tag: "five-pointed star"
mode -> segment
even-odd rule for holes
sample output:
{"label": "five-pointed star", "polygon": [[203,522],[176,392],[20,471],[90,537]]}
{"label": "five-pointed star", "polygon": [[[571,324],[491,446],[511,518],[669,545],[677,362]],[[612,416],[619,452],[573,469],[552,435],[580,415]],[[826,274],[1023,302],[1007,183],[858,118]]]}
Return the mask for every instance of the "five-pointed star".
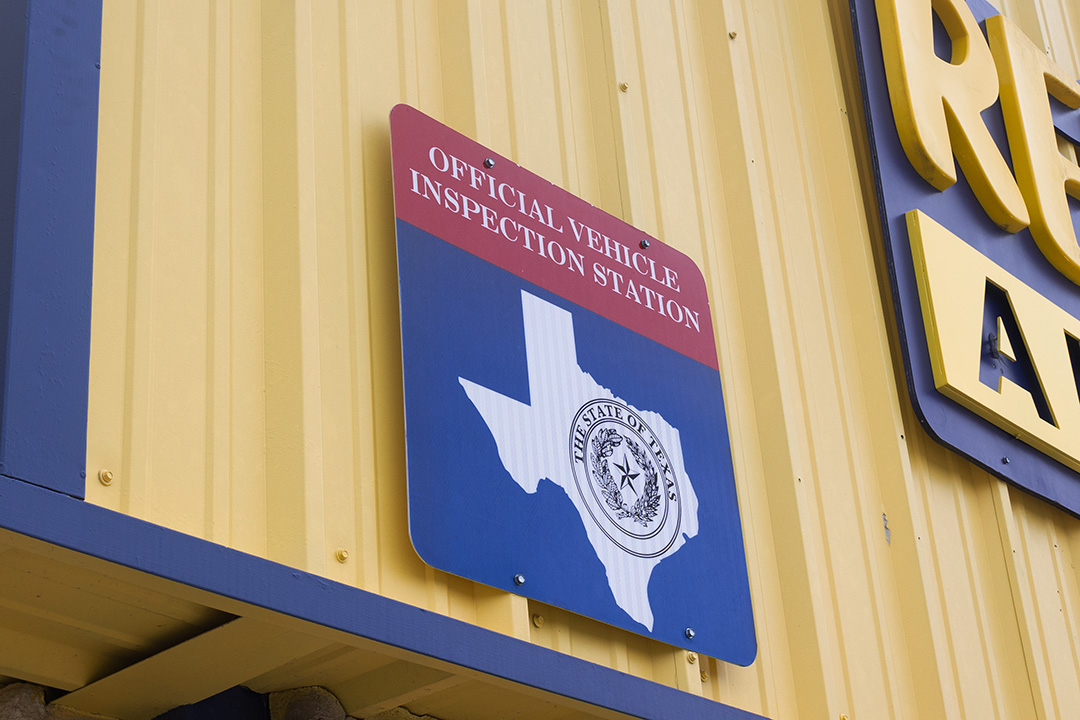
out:
{"label": "five-pointed star", "polygon": [[631,473],[628,459],[624,453],[623,464],[613,463],[614,466],[619,469],[622,474],[620,485],[620,490],[627,485],[630,485],[631,489],[637,494],[636,489],[632,484],[632,480],[639,476],[640,473]]}

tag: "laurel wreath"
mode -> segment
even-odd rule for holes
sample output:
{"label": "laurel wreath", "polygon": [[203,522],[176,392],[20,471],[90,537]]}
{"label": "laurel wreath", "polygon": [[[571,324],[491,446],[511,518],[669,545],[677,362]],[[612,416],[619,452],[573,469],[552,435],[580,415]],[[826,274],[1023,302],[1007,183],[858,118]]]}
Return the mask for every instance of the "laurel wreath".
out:
{"label": "laurel wreath", "polygon": [[[618,431],[612,428],[601,428],[591,442],[590,458],[593,474],[601,489],[605,502],[611,510],[615,512],[618,519],[630,518],[644,527],[656,517],[660,502],[658,474],[645,449],[630,437],[620,435]],[[646,477],[643,491],[632,506],[624,501],[620,490],[611,473],[608,460],[625,439],[627,447]]]}

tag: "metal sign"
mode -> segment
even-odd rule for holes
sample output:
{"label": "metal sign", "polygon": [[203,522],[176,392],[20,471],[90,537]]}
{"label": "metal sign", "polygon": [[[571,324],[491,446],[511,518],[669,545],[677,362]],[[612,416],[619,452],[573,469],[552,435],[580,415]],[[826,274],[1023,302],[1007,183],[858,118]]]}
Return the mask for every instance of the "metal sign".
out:
{"label": "metal sign", "polygon": [[1003,478],[1074,513],[1080,513],[1080,299],[1079,194],[1080,86],[1006,18],[984,0],[854,0],[856,34],[886,252],[910,394],[918,417],[931,436]]}
{"label": "metal sign", "polygon": [[704,279],[691,259],[407,106],[398,105],[391,114],[404,373],[410,532],[416,552],[433,567],[737,664],[751,664],[757,649],[712,323]]}

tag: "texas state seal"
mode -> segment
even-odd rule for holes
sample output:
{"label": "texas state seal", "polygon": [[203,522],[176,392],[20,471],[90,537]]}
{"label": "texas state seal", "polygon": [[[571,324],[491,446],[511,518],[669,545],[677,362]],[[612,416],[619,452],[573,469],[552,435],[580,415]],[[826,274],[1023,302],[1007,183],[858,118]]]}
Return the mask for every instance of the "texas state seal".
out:
{"label": "texas state seal", "polygon": [[576,489],[591,519],[611,542],[626,552],[642,558],[661,556],[671,547],[678,535],[681,523],[679,486],[666,451],[660,440],[638,412],[615,400],[595,399],[584,404],[576,413],[570,430],[569,449]]}

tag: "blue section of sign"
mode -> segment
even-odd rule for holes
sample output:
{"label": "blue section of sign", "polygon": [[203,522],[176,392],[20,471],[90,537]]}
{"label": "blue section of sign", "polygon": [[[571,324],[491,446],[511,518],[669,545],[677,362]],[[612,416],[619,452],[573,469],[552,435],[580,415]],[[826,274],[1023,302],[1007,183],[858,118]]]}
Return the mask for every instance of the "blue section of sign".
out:
{"label": "blue section of sign", "polygon": [[[434,567],[738,664],[748,665],[757,653],[742,537],[719,374],[714,370],[560,298],[399,220],[398,237],[405,389],[410,524],[413,543],[422,558]],[[602,565],[588,539],[582,519],[561,487],[542,479],[536,493],[526,493],[504,468],[492,433],[458,381],[462,377],[527,404],[530,400],[522,310],[522,289],[572,313],[579,365],[599,384],[638,409],[657,412],[680,432],[686,469],[698,499],[699,533],[653,569],[648,594],[656,622],[651,633],[616,605]],[[519,587],[513,579],[518,573],[526,579]]]}
{"label": "blue section of sign", "polygon": [[[996,475],[1075,513],[1080,513],[1080,475],[936,391],[904,214],[916,207],[1071,314],[1080,318],[1080,293],[1075,285],[1054,268],[1038,249],[1028,229],[1012,235],[998,228],[986,215],[960,170],[957,183],[941,193],[926,182],[912,167],[900,143],[893,116],[884,70],[874,0],[852,0],[857,48],[863,79],[864,106],[871,138],[872,157],[878,180],[878,195],[887,259],[910,396],[918,418],[932,438],[964,455]],[[999,103],[983,112],[983,119],[1007,162],[1012,163]],[[1055,125],[1067,136],[1080,138],[1080,111],[1071,111],[1052,100]],[[968,4],[979,23],[999,12],[983,0],[968,0]],[[935,43],[939,56],[947,57],[948,39],[942,26],[936,23]],[[1080,229],[1080,204],[1072,203],[1074,223]]]}

